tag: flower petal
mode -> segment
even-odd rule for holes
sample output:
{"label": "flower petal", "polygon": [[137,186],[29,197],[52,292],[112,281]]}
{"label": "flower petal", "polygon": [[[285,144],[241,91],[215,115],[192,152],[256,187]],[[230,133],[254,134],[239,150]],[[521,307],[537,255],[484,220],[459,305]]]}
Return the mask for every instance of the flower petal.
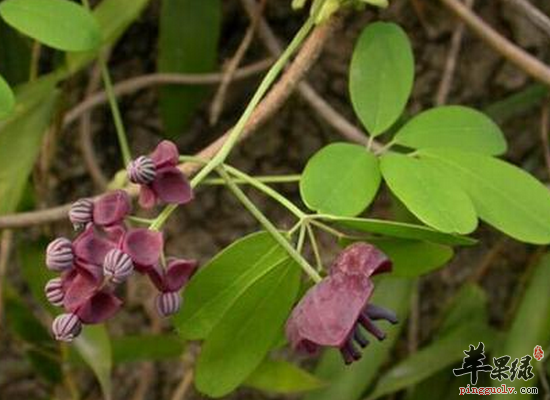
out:
{"label": "flower petal", "polygon": [[129,230],[124,239],[123,251],[129,255],[137,266],[147,267],[154,265],[158,262],[163,246],[163,238],[162,233],[144,228],[140,228]]}
{"label": "flower petal", "polygon": [[120,309],[122,302],[119,298],[112,294],[101,290],[92,296],[84,303],[80,307],[76,312],[76,313],[82,322],[88,324],[94,324],[102,322],[112,317]]}
{"label": "flower petal", "polygon": [[366,277],[380,273],[391,271],[392,264],[389,258],[377,248],[371,244],[359,242],[348,246],[336,259],[333,263],[330,270],[331,275],[338,273],[350,275],[360,275]]}
{"label": "flower petal", "polygon": [[313,352],[320,346],[327,346],[340,347],[348,340],[354,329],[356,323],[367,303],[373,291],[373,283],[366,277],[338,274],[326,278],[318,284],[309,289],[305,295],[294,309],[286,325],[286,335],[294,348]]}
{"label": "flower petal", "polygon": [[158,144],[156,148],[150,156],[154,163],[157,169],[162,168],[168,166],[177,166],[179,157],[179,152],[176,145],[172,141],[164,140]]}
{"label": "flower petal", "polygon": [[96,265],[102,265],[104,258],[108,251],[115,247],[115,244],[100,235],[92,224],[89,224],[85,231],[78,236],[73,243],[73,247],[74,253],[79,260]]}
{"label": "flower petal", "polygon": [[151,187],[150,187],[146,185],[141,185],[140,188],[139,196],[139,200],[138,201],[140,206],[145,209],[149,209],[155,206],[157,202],[158,199],[156,194]]}
{"label": "flower petal", "polygon": [[164,280],[165,290],[163,291],[174,292],[179,291],[189,280],[196,271],[199,263],[195,260],[174,259],[169,261],[166,271]]}
{"label": "flower petal", "polygon": [[166,203],[184,204],[193,199],[193,191],[185,175],[178,169],[174,167],[162,170],[157,175],[156,179],[152,182],[151,187],[157,195],[159,199]]}
{"label": "flower petal", "polygon": [[94,202],[93,217],[94,223],[98,225],[111,225],[122,221],[126,215],[130,212],[131,206],[130,200],[128,194],[122,190],[115,190],[117,191],[110,192],[102,196]]}
{"label": "flower petal", "polygon": [[69,312],[75,312],[78,308],[92,297],[97,290],[101,282],[101,280],[85,269],[78,269],[63,276],[63,286],[66,290],[63,302],[64,308]]}

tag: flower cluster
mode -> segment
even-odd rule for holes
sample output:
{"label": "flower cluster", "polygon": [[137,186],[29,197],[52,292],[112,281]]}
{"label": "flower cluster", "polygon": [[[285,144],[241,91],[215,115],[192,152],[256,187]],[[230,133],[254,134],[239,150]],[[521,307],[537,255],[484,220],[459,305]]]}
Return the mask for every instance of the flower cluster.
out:
{"label": "flower cluster", "polygon": [[[49,269],[60,273],[60,277],[50,280],[45,287],[46,297],[53,305],[63,307],[65,312],[55,318],[51,328],[55,338],[62,341],[72,341],[80,332],[83,324],[96,324],[111,318],[121,307],[122,301],[116,293],[117,286],[126,281],[134,271],[147,275],[159,291],[156,301],[156,308],[163,317],[179,311],[181,300],[180,291],[196,270],[198,265],[195,260],[171,259],[164,261],[163,252],[164,242],[162,233],[144,228],[129,228],[124,221],[131,211],[131,200],[124,190],[117,190],[105,194],[95,199],[88,198],[77,200],[70,209],[69,218],[79,233],[73,241],[62,237],[56,239],[49,244],[46,251],[46,264]],[[163,141],[150,157],[141,156],[128,166],[129,179],[141,185],[140,204],[149,208],[161,202],[182,204],[191,200],[193,195],[186,177],[176,167],[178,156],[177,148],[172,142]]]}
{"label": "flower cluster", "polygon": [[322,346],[338,347],[345,362],[349,364],[361,358],[361,351],[356,347],[365,348],[369,342],[363,332],[363,328],[379,340],[383,340],[386,334],[372,321],[382,319],[394,324],[398,321],[393,312],[368,303],[374,288],[371,276],[378,273],[391,271],[392,264],[388,257],[375,247],[365,243],[356,243],[345,249],[334,262],[327,277],[309,290],[294,309],[286,325],[286,335],[294,349],[314,353]]}

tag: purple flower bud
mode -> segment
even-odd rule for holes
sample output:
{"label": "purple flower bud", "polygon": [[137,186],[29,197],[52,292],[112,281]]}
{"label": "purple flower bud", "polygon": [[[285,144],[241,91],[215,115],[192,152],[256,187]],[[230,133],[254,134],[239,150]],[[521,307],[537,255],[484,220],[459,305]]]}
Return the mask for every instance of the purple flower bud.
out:
{"label": "purple flower bud", "polygon": [[114,283],[118,284],[124,282],[132,273],[134,269],[133,263],[129,255],[125,253],[118,249],[111,249],[106,255],[104,260],[103,267],[104,275]]}
{"label": "purple flower bud", "polygon": [[131,182],[138,184],[149,184],[155,179],[156,175],[156,168],[154,163],[152,159],[146,156],[141,156],[136,159],[130,162],[127,168],[128,177]]}
{"label": "purple flower bud", "polygon": [[59,272],[67,270],[72,268],[74,256],[72,244],[70,240],[62,237],[56,239],[49,244],[46,251],[46,264],[49,269]]}
{"label": "purple flower bud", "polygon": [[166,292],[158,295],[156,299],[156,308],[158,313],[162,316],[168,316],[177,313],[180,308],[181,304],[181,298],[179,292]]}
{"label": "purple flower bud", "polygon": [[45,287],[45,294],[48,300],[52,305],[57,306],[63,306],[64,295],[62,279],[60,278],[55,278],[48,281]]}
{"label": "purple flower bud", "polygon": [[70,313],[66,313],[58,316],[54,319],[52,326],[52,331],[56,340],[70,342],[81,333],[82,325],[77,315]]}
{"label": "purple flower bud", "polygon": [[93,200],[89,198],[83,198],[78,200],[72,204],[69,213],[69,218],[73,225],[75,230],[83,228],[87,224],[93,220]]}

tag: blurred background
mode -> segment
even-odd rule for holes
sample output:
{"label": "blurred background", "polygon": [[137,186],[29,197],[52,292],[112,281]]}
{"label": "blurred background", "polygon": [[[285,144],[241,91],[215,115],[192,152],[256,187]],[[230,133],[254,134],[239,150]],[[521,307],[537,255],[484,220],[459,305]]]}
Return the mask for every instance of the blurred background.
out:
{"label": "blurred background", "polygon": [[[548,287],[550,263],[544,256],[545,248],[518,243],[483,225],[475,234],[480,244],[458,250],[449,265],[422,278],[380,286],[377,295],[401,314],[402,322],[383,345],[373,344],[361,362],[346,370],[330,353],[319,361],[283,353],[325,382],[308,399],[352,400],[376,397],[394,399],[454,398],[469,379],[453,377],[451,370],[458,367],[469,344],[487,338],[486,347],[498,348],[498,343],[529,342],[533,334],[548,353],[550,344]],[[134,153],[147,153],[163,136],[175,140],[183,154],[194,154],[234,124],[273,58],[265,42],[265,28],[286,44],[303,23],[305,11],[293,12],[288,1],[265,1],[262,13],[268,24],[251,32],[251,21],[241,1],[188,0],[182,1],[149,0],[110,51],[109,66],[115,84],[125,81],[129,88],[118,99]],[[179,341],[168,321],[160,320],[151,309],[152,289],[145,280],[131,280],[125,288],[126,308],[107,325],[110,341],[101,329],[91,335],[91,347],[80,353],[50,340],[48,311],[41,301],[45,244],[55,236],[71,236],[72,228],[67,220],[25,228],[2,231],[0,253],[0,399],[100,399],[103,395],[97,377],[112,388],[112,399],[201,399],[192,386],[192,365],[199,347]],[[413,44],[416,66],[415,88],[407,109],[411,115],[438,104],[465,104],[485,111],[500,125],[509,142],[508,159],[548,183],[548,91],[457,21],[441,1],[394,0],[385,11],[370,9],[347,13],[306,80],[315,92],[355,126],[360,126],[349,103],[347,71],[356,37],[368,23],[380,19],[396,22],[405,29]],[[92,64],[64,81],[60,88],[64,107],[41,143],[40,154],[18,210],[46,209],[101,191],[119,168],[119,152],[110,112],[105,102],[84,110],[74,108],[102,88],[97,65]],[[235,150],[231,163],[252,174],[299,174],[310,156],[328,142],[346,140],[304,93],[295,93],[268,123]],[[256,222],[223,187],[211,187],[199,193],[199,199],[175,214],[166,227],[168,253],[205,261],[236,239],[258,229]],[[550,62],[550,33],[533,22],[532,15],[510,0],[467,2],[491,27],[542,61]],[[0,21],[0,72],[13,86],[27,81],[35,64],[35,74],[49,72],[62,62],[59,53],[36,45]],[[140,77],[159,71],[204,74],[213,73],[210,84],[170,86],[157,84],[138,85]],[[300,398],[299,385],[271,388],[256,384],[227,396],[233,399],[271,399]],[[252,197],[278,225],[289,228],[292,220],[280,207],[251,192]],[[248,46],[237,68],[242,71],[220,92],[220,80],[247,35]],[[370,215],[386,219],[404,212],[387,194],[374,205]],[[545,358],[538,366],[537,379],[527,385],[540,387],[538,398],[549,398]],[[320,238],[328,265],[339,247],[329,236]],[[291,184],[281,186],[284,193],[299,203],[298,186]],[[109,346],[113,349],[112,376],[101,352]],[[185,61],[170,59],[173,46],[183,46]],[[539,0],[530,3],[548,17],[550,2]],[[189,3],[184,19],[179,19],[177,3]]]}

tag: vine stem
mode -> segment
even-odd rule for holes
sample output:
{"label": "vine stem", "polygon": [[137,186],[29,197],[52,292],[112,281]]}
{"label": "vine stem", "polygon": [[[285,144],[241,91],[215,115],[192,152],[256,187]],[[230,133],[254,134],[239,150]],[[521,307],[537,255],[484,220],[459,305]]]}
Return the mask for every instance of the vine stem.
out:
{"label": "vine stem", "polygon": [[271,222],[254,204],[238,186],[232,179],[228,172],[224,168],[222,165],[216,169],[220,175],[226,182],[229,189],[244,206],[272,236],[287,252],[292,259],[297,262],[307,275],[316,283],[320,282],[322,279],[318,272],[312,267],[273,224]]}
{"label": "vine stem", "polygon": [[[109,103],[113,119],[122,156],[124,165],[125,168],[130,162],[132,158],[124,126],[114,91],[112,82],[104,55],[103,55],[99,49],[98,58],[98,62],[101,72],[102,78]],[[82,0],[82,3],[87,10],[91,10],[89,0]]]}
{"label": "vine stem", "polygon": [[214,170],[223,163],[238,140],[254,110],[268,90],[272,84],[277,78],[294,52],[295,52],[306,38],[314,26],[314,17],[311,15],[297,33],[291,42],[275,63],[269,70],[231,132],[227,140],[223,145],[218,152],[200,171],[191,182],[197,185]]}

